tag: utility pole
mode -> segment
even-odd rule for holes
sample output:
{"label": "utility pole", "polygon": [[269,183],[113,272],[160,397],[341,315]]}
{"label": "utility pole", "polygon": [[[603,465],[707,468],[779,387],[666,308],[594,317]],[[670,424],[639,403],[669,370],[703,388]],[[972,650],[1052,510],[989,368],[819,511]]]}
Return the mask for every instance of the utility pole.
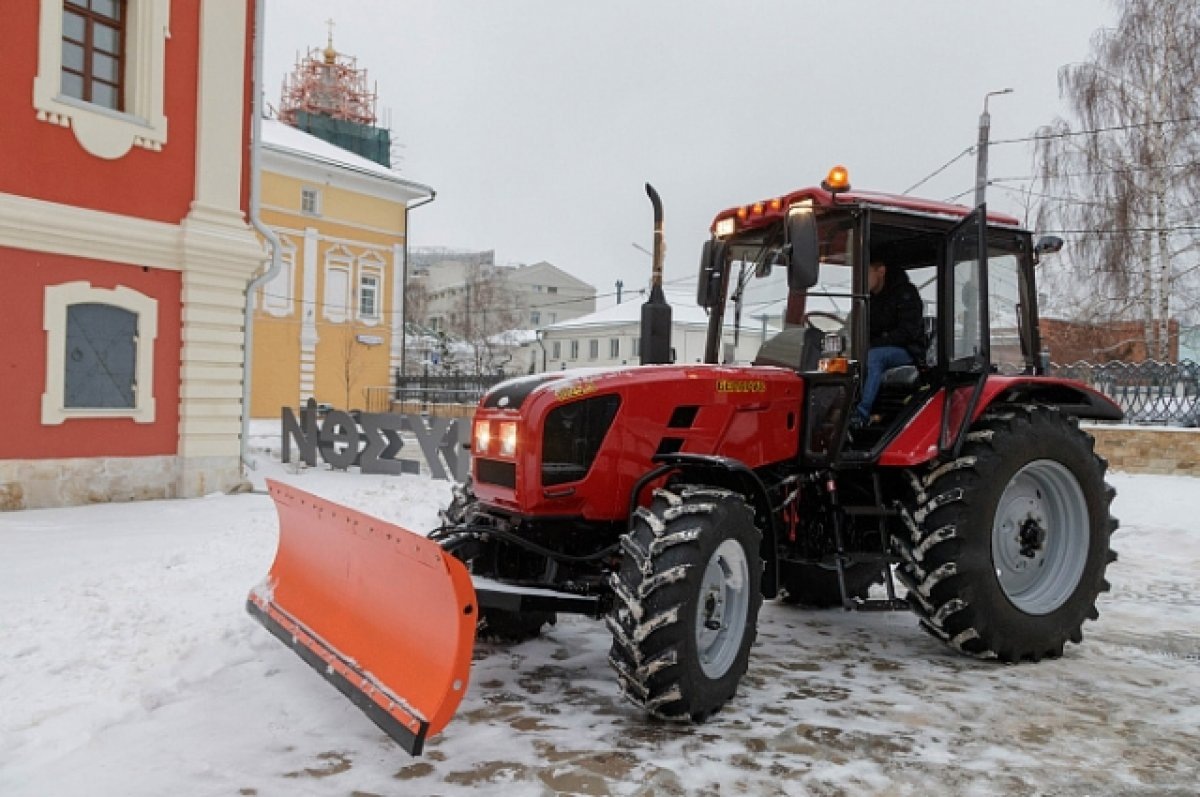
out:
{"label": "utility pole", "polygon": [[979,120],[979,136],[977,144],[977,169],[974,206],[978,207],[984,204],[987,180],[987,169],[988,145],[990,133],[990,115],[988,111],[988,99],[992,96],[1008,94],[1013,92],[1013,88],[1006,88],[1001,90],[985,93],[983,110]]}
{"label": "utility pole", "polygon": [[618,279],[615,283],[616,291],[616,303],[619,305],[622,301],[622,297],[623,281]]}

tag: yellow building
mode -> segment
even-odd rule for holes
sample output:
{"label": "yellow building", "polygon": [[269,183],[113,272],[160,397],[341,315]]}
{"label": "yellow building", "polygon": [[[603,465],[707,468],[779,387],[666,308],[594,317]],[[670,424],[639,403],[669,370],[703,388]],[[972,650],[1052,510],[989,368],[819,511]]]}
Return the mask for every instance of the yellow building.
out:
{"label": "yellow building", "polygon": [[379,400],[401,364],[408,210],[433,198],[432,188],[404,179],[391,169],[276,120],[262,121],[261,219],[280,237],[282,269],[257,292],[253,332],[251,418],[278,418],[282,407],[298,408],[310,398],[343,409],[383,409],[369,406],[367,388],[381,388],[374,394]]}

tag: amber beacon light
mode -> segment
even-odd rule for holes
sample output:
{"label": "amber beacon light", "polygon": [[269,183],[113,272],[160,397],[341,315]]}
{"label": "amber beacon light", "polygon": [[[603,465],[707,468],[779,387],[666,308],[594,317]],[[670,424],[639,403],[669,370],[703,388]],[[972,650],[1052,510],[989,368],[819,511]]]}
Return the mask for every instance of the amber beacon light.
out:
{"label": "amber beacon light", "polygon": [[850,186],[848,170],[843,165],[838,165],[831,168],[822,184],[822,188],[831,193],[835,194],[849,190]]}

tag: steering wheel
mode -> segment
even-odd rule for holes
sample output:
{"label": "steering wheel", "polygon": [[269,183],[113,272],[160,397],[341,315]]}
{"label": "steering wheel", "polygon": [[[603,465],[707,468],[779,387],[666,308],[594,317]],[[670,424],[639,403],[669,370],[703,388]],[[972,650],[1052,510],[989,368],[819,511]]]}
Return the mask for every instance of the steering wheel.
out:
{"label": "steering wheel", "polygon": [[844,331],[846,326],[846,319],[833,312],[825,311],[812,311],[805,314],[803,318],[803,323],[826,334],[836,332],[840,333]]}

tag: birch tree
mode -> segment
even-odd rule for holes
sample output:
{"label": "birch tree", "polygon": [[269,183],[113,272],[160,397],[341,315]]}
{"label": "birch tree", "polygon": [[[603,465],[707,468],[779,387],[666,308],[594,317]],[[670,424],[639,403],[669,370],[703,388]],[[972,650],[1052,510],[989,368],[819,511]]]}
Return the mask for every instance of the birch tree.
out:
{"label": "birch tree", "polygon": [[1169,321],[1173,316],[1194,322],[1200,302],[1200,280],[1197,275],[1200,232],[1200,4],[1194,0],[1117,0],[1118,25],[1095,33],[1090,60],[1062,67],[1059,74],[1059,93],[1067,102],[1071,119],[1058,118],[1038,131],[1036,156],[1043,199],[1037,227],[1049,231],[1061,230],[1068,244],[1067,275],[1073,284],[1055,285],[1054,274],[1045,274],[1051,309],[1072,309],[1071,318],[1093,322],[1128,320],[1140,322],[1148,349],[1156,359],[1166,359],[1170,350]]}

